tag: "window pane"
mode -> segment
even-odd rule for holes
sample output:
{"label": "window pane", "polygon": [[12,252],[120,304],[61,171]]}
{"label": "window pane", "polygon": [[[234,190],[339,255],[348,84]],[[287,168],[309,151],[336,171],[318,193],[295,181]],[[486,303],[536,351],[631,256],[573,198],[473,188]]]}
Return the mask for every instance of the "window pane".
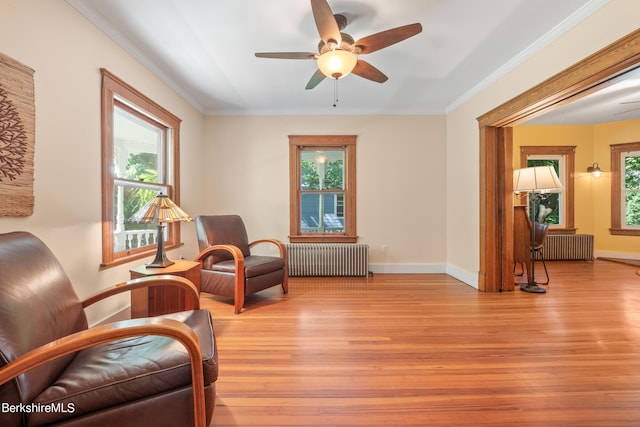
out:
{"label": "window pane", "polygon": [[624,182],[625,203],[624,206],[624,220],[625,226],[640,226],[640,156],[638,152],[632,152],[623,156]]}
{"label": "window pane", "polygon": [[640,156],[636,155],[628,155],[624,157],[625,180],[625,188],[628,190],[640,190]]}
{"label": "window pane", "polygon": [[625,225],[630,226],[640,226],[640,192],[633,191],[635,192],[629,192],[626,194],[625,215]]}
{"label": "window pane", "polygon": [[148,223],[144,224],[135,222],[131,219],[134,214],[161,191],[166,192],[166,189],[160,186],[139,186],[124,184],[116,184],[114,187],[114,217],[116,220],[114,226],[114,251],[117,252],[138,248],[154,244],[156,239],[157,223]]}
{"label": "window pane", "polygon": [[319,151],[313,150],[306,150],[301,153],[300,175],[301,177],[301,189],[306,190],[329,189],[344,189],[344,150],[325,150]]}
{"label": "window pane", "polygon": [[162,146],[164,130],[147,122],[136,116],[122,109],[116,107],[114,113],[114,157],[113,161],[114,177],[145,182],[161,182],[162,178],[159,174],[163,171],[159,167],[162,157],[161,145]]}
{"label": "window pane", "polygon": [[306,192],[301,195],[301,221],[300,228],[302,233],[344,233],[344,193],[328,193]]}
{"label": "window pane", "polygon": [[[561,204],[562,202],[561,193],[551,193],[543,196],[541,200],[535,202],[536,206],[536,210],[532,208],[534,203],[531,199],[529,202],[529,212],[535,212],[536,218],[536,222],[540,223],[544,223],[552,225],[557,225],[561,224]],[[563,181],[563,175],[560,170],[560,159],[555,159],[527,158],[527,167],[544,166],[552,166],[556,172],[561,181]]]}

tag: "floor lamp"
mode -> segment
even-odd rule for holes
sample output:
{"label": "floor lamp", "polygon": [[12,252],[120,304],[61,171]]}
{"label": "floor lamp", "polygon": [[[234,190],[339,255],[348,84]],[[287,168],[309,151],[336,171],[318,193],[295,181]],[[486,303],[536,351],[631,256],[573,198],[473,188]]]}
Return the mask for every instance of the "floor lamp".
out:
{"label": "floor lamp", "polygon": [[167,223],[182,221],[193,221],[193,219],[187,214],[165,194],[159,193],[156,197],[151,200],[137,212],[133,215],[132,220],[141,223],[158,222],[157,231],[157,249],[155,258],[150,264],[146,264],[146,267],[153,268],[161,268],[169,266],[175,263],[167,258],[164,247],[164,225]]}
{"label": "floor lamp", "polygon": [[528,282],[519,288],[523,291],[533,293],[544,293],[547,291],[538,285],[535,280],[534,265],[535,267],[535,251],[533,251],[535,244],[536,214],[536,204],[547,195],[546,193],[562,191],[562,185],[553,167],[551,166],[537,166],[514,170],[514,183],[513,188],[515,193],[531,193],[530,199],[533,203],[531,216],[532,220],[530,249],[531,255],[531,277],[528,277]]}

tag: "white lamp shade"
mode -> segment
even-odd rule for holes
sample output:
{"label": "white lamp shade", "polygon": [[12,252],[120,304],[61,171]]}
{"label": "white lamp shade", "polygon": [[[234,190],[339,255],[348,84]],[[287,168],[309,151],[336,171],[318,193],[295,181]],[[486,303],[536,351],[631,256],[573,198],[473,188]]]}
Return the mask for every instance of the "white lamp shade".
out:
{"label": "white lamp shade", "polygon": [[551,166],[537,166],[514,170],[513,181],[513,190],[516,192],[558,192],[562,190],[562,185],[553,167]]}
{"label": "white lamp shade", "polygon": [[357,59],[356,55],[348,51],[342,50],[333,50],[322,54],[317,59],[317,65],[321,72],[327,77],[338,79],[342,78],[351,73],[357,63]]}

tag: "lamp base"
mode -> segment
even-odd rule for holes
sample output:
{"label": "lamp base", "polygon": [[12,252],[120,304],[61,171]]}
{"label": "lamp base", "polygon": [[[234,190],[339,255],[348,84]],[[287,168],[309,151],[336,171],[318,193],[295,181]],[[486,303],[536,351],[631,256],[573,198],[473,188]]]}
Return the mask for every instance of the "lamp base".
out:
{"label": "lamp base", "polygon": [[175,262],[170,260],[165,259],[164,261],[156,262],[155,260],[151,263],[149,264],[144,265],[149,268],[164,268],[172,265],[176,263]]}
{"label": "lamp base", "polygon": [[530,283],[524,284],[520,286],[521,291],[527,292],[530,293],[546,293],[546,289],[539,286],[538,285],[538,284],[534,282],[535,283]]}
{"label": "lamp base", "polygon": [[164,235],[163,231],[164,223],[158,223],[157,243],[158,241],[156,254],[154,260],[150,263],[145,265],[148,268],[164,268],[169,266],[175,264],[175,262],[168,259],[165,252],[164,247]]}

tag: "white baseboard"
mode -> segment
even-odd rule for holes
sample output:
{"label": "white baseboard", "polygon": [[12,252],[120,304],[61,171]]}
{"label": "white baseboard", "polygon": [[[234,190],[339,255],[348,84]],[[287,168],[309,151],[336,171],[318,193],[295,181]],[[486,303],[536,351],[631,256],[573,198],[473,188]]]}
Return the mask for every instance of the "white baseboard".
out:
{"label": "white baseboard", "polygon": [[472,274],[466,271],[460,269],[454,266],[447,265],[447,269],[446,273],[453,277],[474,288],[478,290],[478,281],[477,274]]}
{"label": "white baseboard", "polygon": [[477,289],[478,287],[477,276],[452,266],[445,264],[370,264],[369,267],[370,271],[375,274],[447,274]]}
{"label": "white baseboard", "polygon": [[596,258],[600,257],[609,258],[632,259],[636,260],[640,259],[640,253],[619,252],[607,251],[600,251],[596,250],[594,254]]}
{"label": "white baseboard", "polygon": [[387,264],[379,263],[381,264],[369,264],[369,270],[375,274],[429,274],[446,273],[446,266],[442,264]]}

